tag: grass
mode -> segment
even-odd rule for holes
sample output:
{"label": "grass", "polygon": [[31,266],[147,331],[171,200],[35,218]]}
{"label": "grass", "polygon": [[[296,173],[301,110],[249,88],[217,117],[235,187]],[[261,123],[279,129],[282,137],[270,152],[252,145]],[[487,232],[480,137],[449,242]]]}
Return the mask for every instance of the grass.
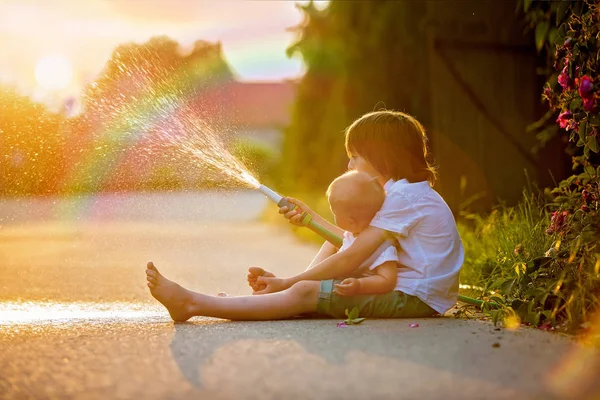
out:
{"label": "grass", "polygon": [[[600,250],[595,246],[582,247],[573,239],[566,240],[558,234],[550,235],[545,232],[551,222],[551,215],[547,210],[543,197],[526,190],[519,204],[513,207],[499,205],[486,215],[461,212],[457,219],[457,226],[465,248],[465,258],[460,278],[461,285],[472,289],[461,289],[461,294],[502,304],[500,311],[484,307],[484,311],[491,316],[494,322],[503,321],[506,326],[517,326],[522,323],[549,328],[557,327],[566,332],[574,332],[587,325],[600,304],[598,297],[600,290]],[[306,193],[294,193],[315,211],[327,218],[332,217],[324,194]],[[307,229],[291,227],[302,240],[321,244],[323,239]],[[267,221],[283,225],[288,223],[277,213],[277,207],[269,207],[263,218]]]}
{"label": "grass", "polygon": [[461,283],[485,288],[490,286],[490,280],[506,276],[513,276],[525,265],[544,255],[552,247],[553,239],[544,232],[550,223],[550,216],[535,196],[524,193],[522,201],[516,207],[496,206],[488,216],[462,212],[458,220],[458,227],[465,249],[465,260],[461,273]]}

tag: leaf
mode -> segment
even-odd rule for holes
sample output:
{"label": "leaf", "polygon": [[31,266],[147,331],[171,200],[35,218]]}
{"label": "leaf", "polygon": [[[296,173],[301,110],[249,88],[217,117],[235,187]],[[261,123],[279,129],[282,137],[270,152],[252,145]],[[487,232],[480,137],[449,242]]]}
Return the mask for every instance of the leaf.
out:
{"label": "leaf", "polygon": [[587,141],[587,145],[590,149],[592,151],[595,153],[598,153],[599,149],[599,145],[598,140],[596,136],[588,136]]}
{"label": "leaf", "polygon": [[[568,27],[566,23],[563,23],[559,26],[557,34],[557,38],[560,38],[562,42],[566,36],[567,30]],[[559,44],[558,42],[557,44]],[[562,44],[561,42],[560,44]]]}
{"label": "leaf", "polygon": [[564,1],[564,0],[559,3],[556,13],[556,26],[558,26],[562,23],[565,18],[570,7],[570,1]]}
{"label": "leaf", "polygon": [[548,42],[551,43],[555,44],[558,37],[557,28],[553,27],[552,27],[548,35]]}
{"label": "leaf", "polygon": [[347,309],[345,309],[345,315],[348,316],[349,314],[349,310]]}
{"label": "leaf", "polygon": [[525,13],[530,9],[532,2],[532,0],[524,0],[523,3],[523,9]]}
{"label": "leaf", "polygon": [[359,324],[363,322],[366,318],[360,317],[362,318],[356,318],[352,320],[352,324]]}
{"label": "leaf", "polygon": [[359,315],[359,311],[357,307],[354,307],[350,313],[348,315],[347,313],[348,317],[349,320],[353,320],[357,319]]}
{"label": "leaf", "polygon": [[495,310],[491,312],[492,320],[492,321],[495,327],[497,324],[498,320],[500,316],[500,310]]}
{"label": "leaf", "polygon": [[527,268],[525,263],[521,262],[514,264],[515,273],[516,271],[517,276],[520,276],[524,274]]}
{"label": "leaf", "polygon": [[581,120],[579,124],[579,128],[578,132],[581,139],[585,140],[587,136],[588,126],[587,120]]}
{"label": "leaf", "polygon": [[550,27],[550,25],[548,21],[543,21],[539,23],[538,23],[535,29],[535,37],[536,47],[539,53],[543,47]]}
{"label": "leaf", "polygon": [[596,171],[594,167],[590,165],[588,165],[584,167],[584,173],[588,175],[591,179],[592,178],[595,176]]}

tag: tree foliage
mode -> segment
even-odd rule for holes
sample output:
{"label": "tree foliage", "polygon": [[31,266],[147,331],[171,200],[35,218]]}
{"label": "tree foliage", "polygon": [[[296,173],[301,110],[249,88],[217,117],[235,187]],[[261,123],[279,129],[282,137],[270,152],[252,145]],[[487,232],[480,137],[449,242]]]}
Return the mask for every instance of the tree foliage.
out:
{"label": "tree foliage", "polygon": [[289,55],[300,55],[308,68],[299,85],[298,95],[293,108],[292,121],[286,133],[283,154],[284,164],[282,170],[287,188],[304,189],[323,188],[346,167],[347,159],[343,146],[344,138],[343,131],[353,120],[367,112],[382,108],[402,110],[417,116],[425,124],[428,120],[428,98],[426,48],[424,44],[424,32],[418,24],[426,10],[426,4],[422,2],[400,2],[392,1],[370,2],[344,2],[332,1],[325,10],[318,10],[312,2],[300,7],[304,15],[304,22],[298,28],[299,40],[288,49]]}
{"label": "tree foliage", "polygon": [[534,31],[537,48],[548,64],[542,70],[548,79],[542,94],[550,109],[541,120],[531,126],[542,141],[556,134],[563,135],[572,145],[568,150],[572,156],[572,174],[547,193],[549,198],[544,205],[537,201],[525,201],[517,208],[502,212],[502,220],[495,220],[493,215],[479,223],[480,234],[476,240],[485,242],[485,234],[492,237],[493,250],[488,253],[487,262],[493,267],[489,276],[483,278],[485,286],[496,291],[496,295],[489,299],[506,306],[503,310],[495,312],[496,317],[506,311],[513,318],[547,328],[559,323],[572,332],[588,325],[591,317],[600,305],[600,209],[600,167],[598,163],[598,135],[600,131],[600,94],[598,90],[600,75],[599,8],[594,0],[574,1],[565,0],[558,2],[522,2],[527,20]]}
{"label": "tree foliage", "polygon": [[0,90],[0,193],[13,195],[24,194],[47,194],[61,192],[83,192],[103,190],[168,189],[184,184],[193,186],[199,182],[181,182],[188,178],[173,159],[173,155],[159,149],[150,156],[153,143],[147,140],[146,134],[165,107],[160,107],[173,100],[193,102],[195,108],[206,115],[214,115],[216,102],[202,103],[202,93],[220,84],[233,79],[233,74],[223,58],[220,45],[197,41],[189,52],[183,53],[178,43],[166,37],[156,37],[143,44],[129,43],[116,47],[98,78],[84,88],[81,114],[68,118],[65,112],[54,113],[9,89]]}

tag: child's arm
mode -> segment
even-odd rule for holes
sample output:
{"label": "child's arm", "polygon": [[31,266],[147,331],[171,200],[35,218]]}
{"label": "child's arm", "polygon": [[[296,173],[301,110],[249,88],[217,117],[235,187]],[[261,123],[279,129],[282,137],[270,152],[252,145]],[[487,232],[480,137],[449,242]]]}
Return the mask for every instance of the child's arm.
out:
{"label": "child's arm", "polygon": [[312,268],[327,258],[331,256],[337,252],[337,248],[329,242],[325,242],[306,270],[308,270]]}
{"label": "child's arm", "polygon": [[351,246],[344,250],[332,255],[306,271],[290,278],[280,278],[260,277],[256,280],[259,284],[266,285],[264,289],[260,290],[255,294],[262,294],[271,293],[287,289],[294,284],[303,280],[324,280],[349,276],[374,252],[384,243],[388,236],[387,232],[381,228],[369,227],[359,235]]}
{"label": "child's arm", "polygon": [[287,197],[287,200],[291,203],[297,206],[294,210],[288,210],[287,206],[281,207],[279,211],[291,223],[295,225],[302,226],[300,222],[303,212],[309,213],[314,221],[328,230],[341,237],[342,237],[344,232],[342,229],[331,223],[308,207],[305,203],[295,198]]}
{"label": "child's arm", "polygon": [[390,292],[395,289],[397,281],[397,262],[393,261],[388,261],[375,268],[375,275],[358,278],[347,278],[339,284],[335,285],[334,293],[335,293],[341,296],[348,296],[374,294],[381,294]]}

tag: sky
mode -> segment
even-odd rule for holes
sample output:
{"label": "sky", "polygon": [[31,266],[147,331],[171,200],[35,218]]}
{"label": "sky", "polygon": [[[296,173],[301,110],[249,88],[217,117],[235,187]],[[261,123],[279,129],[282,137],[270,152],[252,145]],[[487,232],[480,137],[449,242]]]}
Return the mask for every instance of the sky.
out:
{"label": "sky", "polygon": [[[240,80],[249,81],[281,80],[300,76],[304,69],[299,57],[288,59],[284,51],[295,40],[295,34],[288,29],[301,23],[302,15],[295,1],[221,0],[0,0],[0,82],[13,86],[33,97],[77,95],[83,85],[96,77],[118,44],[132,41],[141,43],[155,35],[166,35],[186,46],[197,40],[220,41],[226,59]],[[56,75],[61,75],[70,82],[62,89],[48,88],[48,79],[53,80]],[[64,70],[65,63],[72,70],[71,75]],[[57,73],[51,72],[53,67],[61,69]],[[58,67],[50,61],[59,59]]]}

